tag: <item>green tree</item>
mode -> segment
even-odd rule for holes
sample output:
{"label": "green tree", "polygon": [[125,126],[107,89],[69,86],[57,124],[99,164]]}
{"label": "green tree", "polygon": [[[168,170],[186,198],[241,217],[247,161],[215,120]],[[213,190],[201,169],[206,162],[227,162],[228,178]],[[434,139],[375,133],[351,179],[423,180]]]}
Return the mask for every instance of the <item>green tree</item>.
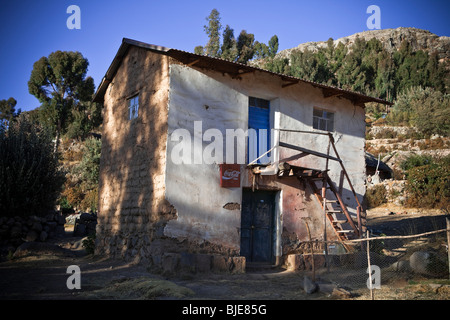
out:
{"label": "green tree", "polygon": [[[56,136],[55,150],[57,149],[60,135],[65,131],[73,116],[72,111],[85,112],[94,92],[94,82],[92,78],[86,76],[89,61],[78,52],[58,51],[52,53],[47,57],[43,57],[34,63],[30,78],[28,82],[29,92],[37,98],[42,104],[40,108],[42,122],[53,131]],[[99,109],[98,104],[91,106]],[[85,113],[85,117],[89,118],[89,114]]]}
{"label": "green tree", "polygon": [[263,59],[269,56],[269,48],[266,44],[255,41],[254,46],[254,58],[257,59]]}
{"label": "green tree", "polygon": [[0,122],[5,121],[9,122],[10,121],[21,113],[20,109],[16,111],[15,108],[17,102],[12,96],[8,99],[0,100]]}
{"label": "green tree", "polygon": [[273,58],[277,54],[279,46],[279,40],[277,35],[275,35],[271,37],[268,43],[268,53],[269,57]]}
{"label": "green tree", "polygon": [[236,40],[233,29],[227,24],[222,35],[222,44],[220,44],[220,32],[222,29],[220,15],[217,9],[213,9],[210,14],[206,19],[208,23],[203,27],[208,37],[208,43],[204,46],[197,46],[193,49],[195,54],[203,55],[207,55],[212,57],[221,58],[225,60],[246,64],[251,60],[255,58],[274,58],[279,46],[277,35],[272,36],[268,44],[263,43],[256,41],[254,35],[243,29]]}
{"label": "green tree", "polygon": [[239,35],[237,41],[237,49],[238,53],[237,62],[244,64],[246,64],[249,60],[253,59],[255,51],[254,44],[255,46],[254,36],[253,34],[247,33],[247,31],[246,30],[242,30]]}
{"label": "green tree", "polygon": [[220,21],[220,15],[217,9],[213,9],[210,14],[206,19],[208,23],[204,25],[204,29],[209,38],[207,43],[204,49],[206,55],[213,57],[220,57],[220,32],[222,28]]}
{"label": "green tree", "polygon": [[264,68],[272,72],[290,75],[291,73],[289,69],[290,68],[289,63],[289,59],[287,58],[276,58],[269,60],[264,66]]}
{"label": "green tree", "polygon": [[200,55],[204,55],[204,47],[202,46],[196,46],[194,49],[194,53]]}
{"label": "green tree", "polygon": [[236,40],[234,36],[234,30],[228,25],[227,24],[223,33],[223,41],[221,49],[221,58],[227,60],[232,61],[236,61],[238,56],[237,45]]}

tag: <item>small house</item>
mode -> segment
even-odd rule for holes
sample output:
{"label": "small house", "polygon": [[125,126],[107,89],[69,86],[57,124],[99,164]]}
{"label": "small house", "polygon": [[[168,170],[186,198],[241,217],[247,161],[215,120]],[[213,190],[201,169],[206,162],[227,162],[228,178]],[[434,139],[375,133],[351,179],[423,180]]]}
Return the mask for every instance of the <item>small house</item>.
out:
{"label": "small house", "polygon": [[336,245],[325,248],[330,253],[350,250],[344,240],[360,237],[365,229],[364,209],[361,204],[366,190],[365,139],[365,102],[389,103],[383,100],[342,89],[267,71],[259,68],[128,39],[124,39],[96,92],[94,100],[103,104],[103,124],[99,187],[99,205],[96,252],[115,258],[134,260],[171,271],[186,268],[196,271],[219,270],[239,272],[252,265],[280,266],[285,263],[287,255],[300,252],[310,240],[336,241]]}

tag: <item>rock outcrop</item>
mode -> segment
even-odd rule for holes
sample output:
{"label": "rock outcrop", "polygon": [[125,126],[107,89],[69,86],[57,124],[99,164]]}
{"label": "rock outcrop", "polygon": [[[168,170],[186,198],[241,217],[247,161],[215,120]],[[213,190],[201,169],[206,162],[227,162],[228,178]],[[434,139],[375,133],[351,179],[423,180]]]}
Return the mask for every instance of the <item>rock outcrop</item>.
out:
{"label": "rock outcrop", "polygon": [[[430,31],[414,28],[400,27],[396,29],[387,29],[366,31],[343,37],[333,41],[335,47],[341,42],[350,48],[354,44],[357,37],[364,39],[368,41],[373,38],[380,40],[386,50],[390,52],[394,52],[400,48],[402,42],[405,40],[409,43],[413,51],[423,50],[430,53],[436,51],[440,59],[446,60],[450,59],[450,37],[446,36],[439,36],[430,32]],[[317,42],[311,42],[303,43],[294,48],[284,50],[278,53],[277,57],[281,58],[286,57],[288,58],[293,50],[298,50],[302,51],[307,50],[315,52],[318,48],[327,46],[327,41],[321,41]]]}

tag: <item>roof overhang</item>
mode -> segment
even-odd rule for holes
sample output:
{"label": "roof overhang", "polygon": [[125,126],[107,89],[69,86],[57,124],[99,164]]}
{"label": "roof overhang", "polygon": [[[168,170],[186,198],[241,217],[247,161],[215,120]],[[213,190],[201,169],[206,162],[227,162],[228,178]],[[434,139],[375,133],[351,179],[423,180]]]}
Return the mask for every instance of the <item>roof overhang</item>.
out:
{"label": "roof overhang", "polygon": [[349,99],[353,104],[363,106],[368,102],[374,102],[387,105],[393,105],[391,102],[359,93],[298,78],[247,65],[226,60],[192,53],[180,50],[145,43],[131,39],[123,38],[122,43],[111,64],[101,82],[94,96],[93,102],[104,102],[104,95],[109,84],[114,77],[123,59],[132,45],[141,48],[160,54],[169,56],[188,66],[193,66],[228,74],[233,78],[239,79],[241,76],[258,71],[274,75],[281,79],[283,88],[300,83],[306,83],[318,88],[322,89],[322,95],[326,98],[337,96]]}

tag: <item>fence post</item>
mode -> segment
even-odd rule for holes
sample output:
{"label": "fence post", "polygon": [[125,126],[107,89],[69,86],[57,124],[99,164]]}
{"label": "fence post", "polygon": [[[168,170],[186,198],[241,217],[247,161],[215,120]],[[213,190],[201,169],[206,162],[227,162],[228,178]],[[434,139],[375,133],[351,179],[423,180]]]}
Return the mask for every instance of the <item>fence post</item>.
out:
{"label": "fence post", "polygon": [[446,221],[447,237],[447,249],[448,255],[449,273],[449,280],[450,278],[450,218],[446,217]]}
{"label": "fence post", "polygon": [[309,239],[309,247],[311,256],[312,272],[312,281],[315,282],[315,268],[314,255],[314,251],[312,245],[312,240],[310,231],[309,226],[307,222],[308,221],[304,221],[306,226]]}
{"label": "fence post", "polygon": [[370,241],[368,240],[369,238],[369,232],[367,232],[367,242],[366,246],[367,254],[368,267],[369,279],[369,284],[370,294],[371,300],[374,300],[373,289],[372,277],[372,273],[370,257]]}

